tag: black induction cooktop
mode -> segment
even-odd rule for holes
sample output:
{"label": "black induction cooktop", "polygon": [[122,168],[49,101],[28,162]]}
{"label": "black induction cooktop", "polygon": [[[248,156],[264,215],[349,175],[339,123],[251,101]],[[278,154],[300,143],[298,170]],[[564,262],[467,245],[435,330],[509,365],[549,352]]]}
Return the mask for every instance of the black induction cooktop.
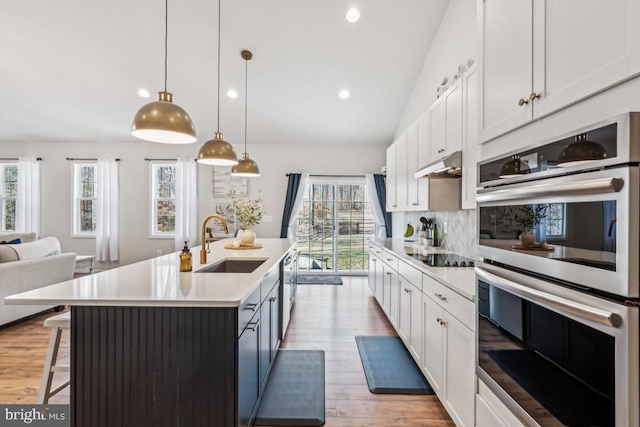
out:
{"label": "black induction cooktop", "polygon": [[456,254],[442,254],[437,253],[424,255],[415,254],[412,256],[425,264],[432,267],[474,267],[475,264],[473,259]]}

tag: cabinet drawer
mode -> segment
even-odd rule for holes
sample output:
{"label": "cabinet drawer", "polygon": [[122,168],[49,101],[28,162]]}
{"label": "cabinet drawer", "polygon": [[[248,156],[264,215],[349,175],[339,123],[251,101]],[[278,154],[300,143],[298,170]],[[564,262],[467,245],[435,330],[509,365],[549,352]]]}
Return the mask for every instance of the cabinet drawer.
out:
{"label": "cabinet drawer", "polygon": [[264,301],[270,293],[273,288],[280,278],[279,273],[280,269],[275,265],[270,272],[264,277],[260,285],[260,302]]}
{"label": "cabinet drawer", "polygon": [[399,262],[398,258],[394,255],[386,251],[383,251],[380,255],[380,256],[384,263],[392,269],[397,272],[398,270],[398,266]]}
{"label": "cabinet drawer", "polygon": [[466,326],[475,332],[475,307],[474,303],[454,291],[431,278],[425,275],[423,278],[423,293],[427,295],[433,299],[447,311],[459,320]]}
{"label": "cabinet drawer", "polygon": [[402,276],[407,280],[414,286],[419,290],[422,291],[422,280],[423,272],[403,261],[399,261],[398,264],[399,268],[398,273]]}
{"label": "cabinet drawer", "polygon": [[260,307],[260,290],[258,287],[247,299],[238,309],[238,328],[237,335],[240,336],[242,332],[251,321],[252,317],[259,311]]}

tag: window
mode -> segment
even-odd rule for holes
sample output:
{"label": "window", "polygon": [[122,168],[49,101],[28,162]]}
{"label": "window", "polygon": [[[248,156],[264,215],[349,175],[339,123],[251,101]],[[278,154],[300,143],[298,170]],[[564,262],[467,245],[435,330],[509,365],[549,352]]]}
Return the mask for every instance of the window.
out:
{"label": "window", "polygon": [[0,216],[1,222],[0,227],[0,231],[16,231],[16,211],[17,203],[18,181],[18,168],[17,163],[0,163]]}
{"label": "window", "polygon": [[73,223],[74,236],[95,236],[96,224],[97,182],[97,164],[84,164],[76,163],[74,166],[74,204],[73,209],[74,219]]}
{"label": "window", "polygon": [[375,224],[368,196],[364,177],[315,177],[311,176],[303,197],[302,206],[297,218],[297,247],[300,251],[298,265],[299,271],[306,272],[330,271],[360,274],[368,269],[368,241],[374,235]]}
{"label": "window", "polygon": [[548,205],[545,226],[545,230],[546,238],[564,238],[566,233],[565,226],[565,203],[554,203]]}
{"label": "window", "polygon": [[177,171],[176,164],[167,164],[153,163],[151,166],[151,237],[172,237],[175,235],[176,193],[176,175]]}

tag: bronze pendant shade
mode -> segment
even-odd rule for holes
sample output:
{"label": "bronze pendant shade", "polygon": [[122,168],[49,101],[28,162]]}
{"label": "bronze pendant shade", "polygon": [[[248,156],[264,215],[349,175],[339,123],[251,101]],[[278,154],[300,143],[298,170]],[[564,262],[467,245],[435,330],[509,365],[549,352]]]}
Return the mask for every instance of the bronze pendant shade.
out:
{"label": "bronze pendant shade", "polygon": [[595,160],[601,160],[607,158],[606,150],[597,142],[588,140],[588,136],[585,134],[576,135],[575,141],[564,148],[557,159],[557,165],[560,167],[567,167],[574,166]]}
{"label": "bronze pendant shade", "polygon": [[252,53],[247,50],[243,50],[241,53],[242,58],[245,59],[245,129],[244,152],[241,159],[238,164],[232,167],[231,171],[231,175],[245,177],[255,177],[260,176],[260,171],[256,162],[250,158],[247,149],[247,110],[248,88],[248,61],[252,59]]}
{"label": "bronze pendant shade", "polygon": [[511,159],[504,163],[501,168],[499,178],[507,178],[519,176],[525,174],[531,173],[531,170],[527,163],[522,161],[518,155],[514,155]]}
{"label": "bronze pendant shade", "polygon": [[223,166],[232,166],[238,164],[237,155],[232,145],[223,139],[223,134],[219,131],[220,113],[220,49],[221,5],[221,0],[218,0],[218,39],[217,62],[217,129],[212,139],[204,143],[200,149],[198,154],[197,161],[204,164]]}
{"label": "bronze pendant shade", "polygon": [[165,36],[164,65],[164,90],[158,93],[158,101],[149,102],[140,108],[133,119],[131,134],[135,137],[145,140],[154,142],[172,144],[186,144],[197,141],[195,127],[189,115],[179,106],[173,103],[173,95],[167,91],[167,52],[168,30],[168,0],[165,0]]}

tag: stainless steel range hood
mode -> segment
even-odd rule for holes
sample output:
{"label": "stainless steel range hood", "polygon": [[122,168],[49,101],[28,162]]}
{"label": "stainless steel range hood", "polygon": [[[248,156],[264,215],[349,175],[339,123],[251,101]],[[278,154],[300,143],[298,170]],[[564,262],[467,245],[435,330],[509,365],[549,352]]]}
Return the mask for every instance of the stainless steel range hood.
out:
{"label": "stainless steel range hood", "polygon": [[456,151],[448,156],[440,159],[425,166],[418,170],[414,175],[415,178],[444,177],[460,177],[462,173],[462,151]]}

